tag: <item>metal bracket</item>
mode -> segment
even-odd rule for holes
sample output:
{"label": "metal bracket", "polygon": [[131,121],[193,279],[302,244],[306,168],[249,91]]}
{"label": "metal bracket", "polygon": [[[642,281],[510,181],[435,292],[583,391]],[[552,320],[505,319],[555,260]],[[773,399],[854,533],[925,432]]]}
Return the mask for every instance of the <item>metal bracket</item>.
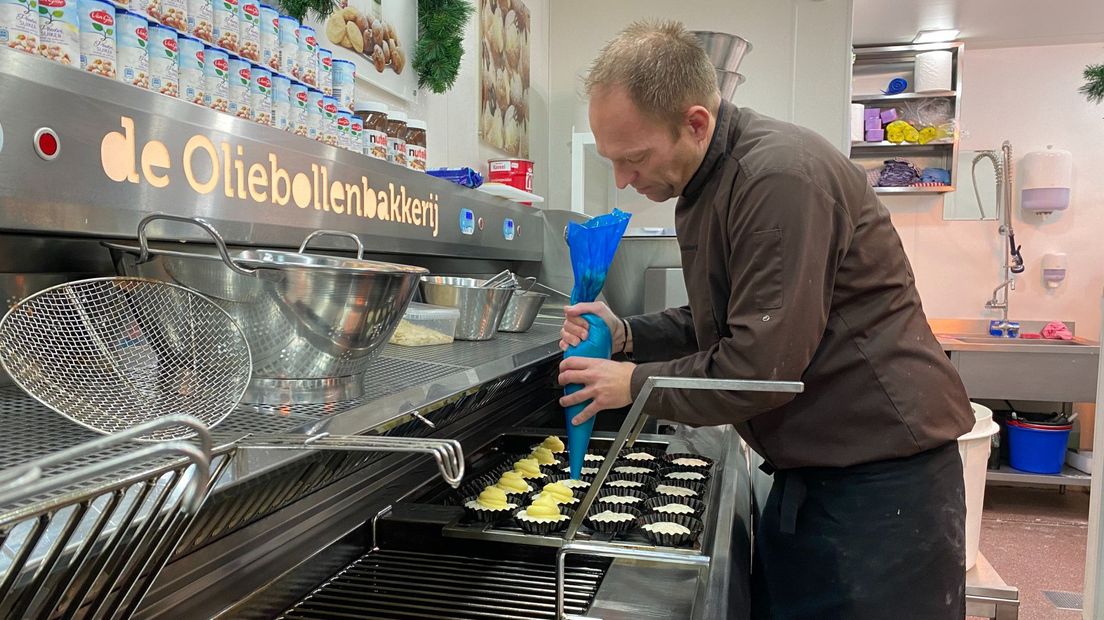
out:
{"label": "metal bracket", "polygon": [[647,415],[643,413],[643,408],[654,389],[719,390],[741,392],[802,393],[805,385],[801,382],[742,380],[672,377],[652,377],[647,379],[625,418],[603,461],[595,478],[574,514],[564,536],[565,543],[560,549],[557,556],[557,619],[570,620],[564,613],[564,595],[565,561],[567,555],[576,554],[640,560],[696,566],[700,568],[709,567],[711,556],[626,548],[573,542],[576,535],[614,463],[623,448],[634,444],[647,420]]}

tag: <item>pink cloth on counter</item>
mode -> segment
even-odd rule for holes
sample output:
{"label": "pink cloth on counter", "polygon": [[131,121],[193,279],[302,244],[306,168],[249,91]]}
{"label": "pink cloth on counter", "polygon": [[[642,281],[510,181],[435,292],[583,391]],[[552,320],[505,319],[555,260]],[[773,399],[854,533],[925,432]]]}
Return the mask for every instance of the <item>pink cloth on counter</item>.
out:
{"label": "pink cloth on counter", "polygon": [[1045,326],[1040,332],[1041,336],[1045,339],[1064,340],[1073,340],[1073,334],[1065,324],[1059,321],[1052,321]]}

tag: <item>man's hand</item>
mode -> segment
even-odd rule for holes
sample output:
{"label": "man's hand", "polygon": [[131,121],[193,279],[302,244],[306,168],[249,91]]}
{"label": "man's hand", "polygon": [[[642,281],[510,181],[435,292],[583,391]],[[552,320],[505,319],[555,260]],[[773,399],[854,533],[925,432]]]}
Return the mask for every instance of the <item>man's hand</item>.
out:
{"label": "man's hand", "polygon": [[619,408],[631,404],[631,380],[635,364],[624,362],[615,362],[603,359],[579,357],[571,357],[563,360],[560,366],[559,383],[565,386],[571,384],[580,384],[585,386],[575,393],[562,397],[559,402],[564,408],[592,399],[591,403],[572,420],[572,424],[579,425],[592,417],[600,411]]}
{"label": "man's hand", "polygon": [[560,349],[565,350],[570,346],[576,346],[587,338],[589,324],[581,317],[585,314],[594,314],[601,318],[609,329],[612,336],[612,350],[616,353],[624,351],[625,335],[624,327],[621,321],[604,302],[592,302],[590,303],[582,303],[565,307],[565,321],[561,333]]}

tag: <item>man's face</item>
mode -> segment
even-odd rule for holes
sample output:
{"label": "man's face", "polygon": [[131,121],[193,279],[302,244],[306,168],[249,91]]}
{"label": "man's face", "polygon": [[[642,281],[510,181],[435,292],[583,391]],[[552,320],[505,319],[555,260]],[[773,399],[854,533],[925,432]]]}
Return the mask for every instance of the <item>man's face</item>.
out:
{"label": "man's face", "polygon": [[589,106],[589,117],[598,152],[613,164],[616,186],[621,189],[630,186],[653,202],[661,202],[680,195],[703,159],[712,133],[712,118],[699,107],[697,114],[688,113],[685,122],[680,122],[674,134],[670,126],[642,112],[631,100],[626,90],[619,86],[603,86],[592,91]]}

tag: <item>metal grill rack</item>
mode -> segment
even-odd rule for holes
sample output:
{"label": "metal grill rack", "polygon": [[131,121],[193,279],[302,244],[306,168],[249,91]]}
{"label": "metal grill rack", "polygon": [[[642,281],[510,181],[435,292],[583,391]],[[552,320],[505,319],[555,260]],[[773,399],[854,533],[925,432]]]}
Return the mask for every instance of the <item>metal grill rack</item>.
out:
{"label": "metal grill rack", "polygon": [[[551,565],[528,561],[379,549],[367,554],[344,569],[281,616],[284,620],[321,620],[333,618],[366,617],[397,620],[415,618],[427,619],[470,620],[488,618],[509,620],[556,619],[556,570]],[[576,564],[566,567],[565,588],[565,607],[570,613],[583,614],[590,608],[605,573],[602,567]]]}
{"label": "metal grill rack", "polygon": [[[298,405],[281,408],[242,404],[213,432],[218,454],[213,458],[212,494],[176,546],[174,557],[179,557],[294,502],[319,489],[389,455],[385,453],[343,452],[285,452],[261,471],[250,471],[239,455],[249,449],[233,450],[232,443],[247,434],[269,435],[326,432],[326,425],[344,424],[342,433],[370,431],[387,436],[429,437],[511,390],[530,389],[550,384],[557,354],[558,327],[538,324],[527,334],[501,334],[494,341],[411,349],[389,346],[366,373],[366,395],[359,400],[325,405]],[[0,414],[7,420],[9,441],[0,455],[0,470],[102,437],[56,414],[11,385],[0,389]],[[122,480],[152,479],[151,494],[159,493],[170,480],[160,478],[183,463],[180,458],[166,455],[131,463],[107,476],[80,480],[42,496],[25,500],[28,505],[77,493],[87,493]],[[65,530],[66,520],[59,518],[40,534],[51,541],[59,533],[70,537],[69,546],[107,535],[93,528],[94,520],[85,517],[72,532]],[[74,459],[50,474],[79,470],[135,449],[131,441]],[[7,531],[6,545],[0,545],[0,568],[22,552],[21,536],[33,526],[23,525]],[[116,514],[130,507],[125,492],[113,506]],[[94,514],[105,499],[81,509]],[[111,530],[116,523],[109,518],[104,529]]]}

